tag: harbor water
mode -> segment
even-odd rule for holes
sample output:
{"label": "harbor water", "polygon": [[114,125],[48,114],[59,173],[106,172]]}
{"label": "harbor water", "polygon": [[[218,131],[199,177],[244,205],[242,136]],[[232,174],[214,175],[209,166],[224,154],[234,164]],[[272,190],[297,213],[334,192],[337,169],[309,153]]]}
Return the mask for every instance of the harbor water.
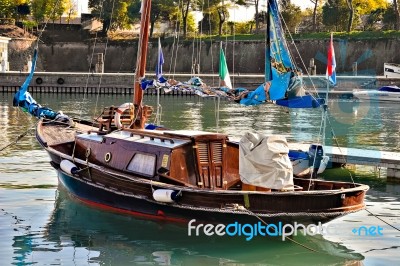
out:
{"label": "harbor water", "polygon": [[[292,236],[295,242],[271,236],[267,237],[257,236],[249,241],[243,236],[232,237],[224,236],[188,235],[187,225],[151,221],[90,206],[69,195],[58,186],[56,171],[50,166],[48,154],[41,149],[34,136],[35,119],[12,106],[12,93],[0,93],[0,148],[11,145],[0,152],[0,249],[1,265],[228,265],[400,265],[400,182],[387,182],[384,169],[362,166],[350,169],[328,169],[325,178],[333,180],[339,171],[343,181],[351,181],[350,172],[355,182],[368,184],[370,188],[366,198],[367,209],[332,221],[327,225],[336,229],[329,233]],[[232,138],[239,139],[246,131],[253,130],[268,134],[278,134],[286,136],[289,142],[321,142],[321,109],[305,109],[291,110],[270,104],[248,107],[244,107],[229,101],[193,96],[176,97],[164,96],[160,100],[161,122],[164,126],[175,129],[203,130],[226,133]],[[400,152],[400,108],[395,104],[364,103],[335,99],[328,104],[330,112],[327,135],[332,142],[344,147]],[[35,94],[34,98],[43,105],[75,117],[90,118],[96,117],[105,106],[116,105],[131,101],[132,95],[91,95],[85,98],[83,94]],[[156,96],[146,96],[144,102],[157,108]],[[20,135],[25,133],[17,143],[12,144]]]}

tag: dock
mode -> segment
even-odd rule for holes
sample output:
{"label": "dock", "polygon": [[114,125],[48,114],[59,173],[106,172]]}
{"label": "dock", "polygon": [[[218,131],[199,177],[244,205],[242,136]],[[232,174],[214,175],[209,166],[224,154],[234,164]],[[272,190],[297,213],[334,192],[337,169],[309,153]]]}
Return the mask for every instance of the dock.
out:
{"label": "dock", "polygon": [[[400,182],[400,153],[384,151],[363,149],[351,148],[343,148],[328,146],[324,146],[324,150],[326,155],[330,157],[330,161],[333,163],[355,165],[361,165],[374,166],[380,168],[387,168],[387,178],[394,181]],[[305,151],[309,151],[308,150],[310,144],[296,143],[290,143],[289,146],[292,149],[297,149]]]}
{"label": "dock", "polygon": [[[35,93],[65,93],[110,94],[133,94],[134,73],[95,73],[73,72],[35,72],[32,80],[30,84],[29,91]],[[375,89],[385,85],[392,85],[400,83],[400,79],[383,77],[384,76],[337,76],[337,85],[329,88],[329,94],[337,98],[352,98],[352,90],[368,89]],[[8,72],[0,73],[0,92],[16,92],[29,74],[25,72],[10,71]],[[254,89],[264,82],[265,78],[263,74],[244,74],[236,73],[230,77],[235,87],[242,87],[250,89]],[[213,73],[205,74],[188,74],[180,73],[178,74],[165,74],[165,77],[172,78],[181,82],[187,82],[191,77],[195,76],[199,77],[209,86],[214,87],[218,87],[219,79],[218,74]],[[306,87],[312,92],[317,92],[321,94],[326,94],[326,77],[322,75],[318,76],[304,76],[303,81]],[[185,92],[173,91],[166,93],[161,89],[161,94],[177,96],[180,95],[195,95],[191,92]],[[148,73],[146,78],[151,79],[155,77],[155,73]],[[148,90],[144,94],[155,94],[155,90]]]}

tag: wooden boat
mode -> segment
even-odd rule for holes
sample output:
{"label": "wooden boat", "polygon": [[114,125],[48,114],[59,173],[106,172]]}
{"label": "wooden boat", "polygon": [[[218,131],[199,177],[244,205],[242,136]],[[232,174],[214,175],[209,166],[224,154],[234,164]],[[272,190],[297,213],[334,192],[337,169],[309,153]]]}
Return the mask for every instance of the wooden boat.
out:
{"label": "wooden boat", "polygon": [[[360,184],[309,179],[293,178],[293,185],[290,190],[264,187],[243,182],[240,175],[241,146],[224,134],[199,131],[173,130],[152,130],[144,129],[146,122],[152,111],[151,107],[142,105],[143,92],[140,87],[140,78],[144,77],[145,71],[151,0],[146,0],[143,5],[141,34],[140,41],[141,53],[138,60],[135,82],[135,95],[133,104],[126,104],[118,108],[107,108],[98,121],[83,121],[75,119],[67,123],[56,120],[39,120],[35,137],[50,156],[51,163],[58,172],[59,183],[73,195],[90,204],[124,212],[148,219],[158,219],[179,222],[186,222],[193,219],[212,223],[255,222],[261,219],[267,223],[294,223],[311,224],[324,223],[341,216],[364,209],[364,197],[369,186]],[[125,128],[121,124],[127,120],[129,125]],[[275,0],[269,0],[270,4],[277,5]],[[129,119],[133,114],[133,120]]]}

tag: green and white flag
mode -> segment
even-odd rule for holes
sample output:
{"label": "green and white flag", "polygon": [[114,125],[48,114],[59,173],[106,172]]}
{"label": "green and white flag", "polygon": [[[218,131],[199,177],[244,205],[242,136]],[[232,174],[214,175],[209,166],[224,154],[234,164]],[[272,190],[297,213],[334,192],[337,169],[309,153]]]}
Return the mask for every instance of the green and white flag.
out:
{"label": "green and white flag", "polygon": [[221,80],[221,86],[224,87],[228,87],[226,88],[232,89],[232,86],[228,69],[227,65],[226,60],[223,49],[221,47],[220,52],[220,57],[219,72],[219,76]]}

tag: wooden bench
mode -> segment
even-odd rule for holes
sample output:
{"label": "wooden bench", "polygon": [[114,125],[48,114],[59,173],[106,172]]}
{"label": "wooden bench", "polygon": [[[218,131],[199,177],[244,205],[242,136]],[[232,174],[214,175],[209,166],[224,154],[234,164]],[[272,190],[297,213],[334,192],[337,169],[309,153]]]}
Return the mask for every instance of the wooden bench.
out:
{"label": "wooden bench", "polygon": [[[97,123],[98,121],[99,127],[99,131],[104,131],[109,132],[117,128],[114,121],[115,113],[118,108],[118,107],[111,106],[109,107],[105,107],[102,112],[100,116],[96,119],[95,119]],[[121,116],[120,120],[123,125],[130,125],[134,117],[134,112],[133,108],[124,111],[121,115]]]}

